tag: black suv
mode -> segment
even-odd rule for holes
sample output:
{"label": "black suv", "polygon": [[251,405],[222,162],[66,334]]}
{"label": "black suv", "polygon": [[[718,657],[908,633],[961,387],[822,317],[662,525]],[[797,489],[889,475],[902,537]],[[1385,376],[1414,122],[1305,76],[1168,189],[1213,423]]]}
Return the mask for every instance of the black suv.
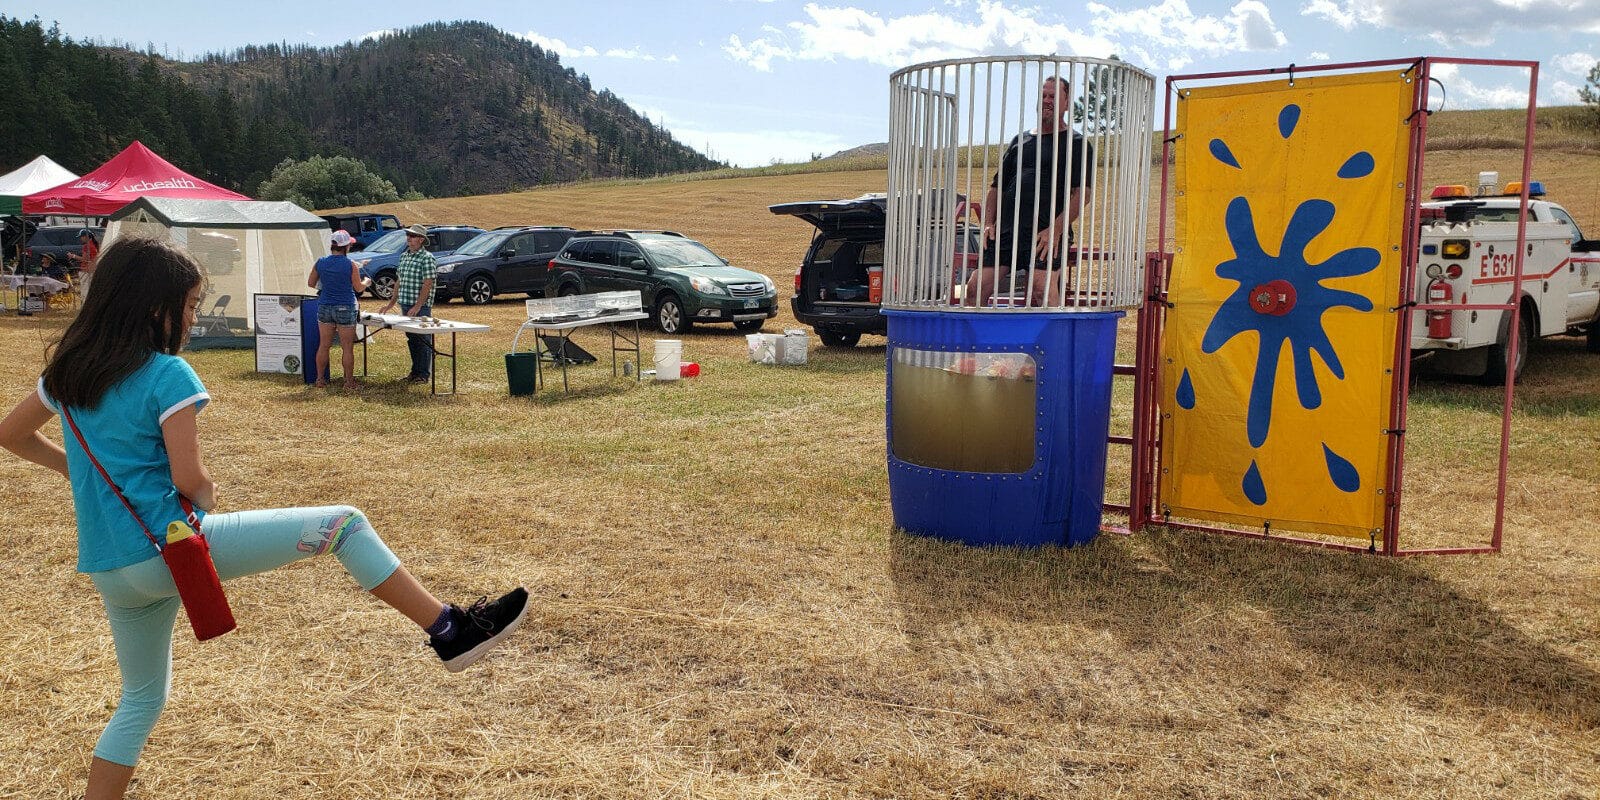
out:
{"label": "black suv", "polygon": [[435,301],[440,304],[457,295],[469,304],[486,304],[497,294],[515,292],[538,296],[545,294],[549,275],[546,266],[575,233],[573,228],[562,226],[500,227],[478,235],[459,247],[452,255],[439,259]]}
{"label": "black suv", "polygon": [[[888,327],[878,302],[872,302],[868,268],[883,268],[885,247],[887,195],[871,194],[852,199],[788,203],[769,206],[771,213],[799,217],[815,226],[816,231],[796,274],[791,308],[799,322],[812,326],[825,346],[854,347],[864,333],[884,335]],[[958,291],[978,263],[981,228],[959,221],[955,226],[955,239],[950,282],[953,291]],[[958,219],[967,213],[964,197],[958,201]]]}
{"label": "black suv", "polygon": [[[53,263],[54,268],[69,271],[75,269],[73,262],[68,258],[68,254],[81,254],[82,246],[78,234],[85,229],[81,226],[42,226],[37,228],[27,242],[23,255],[23,272],[37,274],[44,272],[46,268],[44,262],[47,256]],[[103,240],[104,227],[89,227],[96,241]]]}
{"label": "black suv", "polygon": [[640,290],[643,307],[651,311],[656,326],[665,334],[685,333],[694,323],[731,322],[739,332],[757,332],[767,319],[777,315],[776,290],[773,281],[760,273],[732,266],[701,243],[671,231],[590,231],[575,235],[562,252],[549,262],[550,282],[558,296],[616,290]]}

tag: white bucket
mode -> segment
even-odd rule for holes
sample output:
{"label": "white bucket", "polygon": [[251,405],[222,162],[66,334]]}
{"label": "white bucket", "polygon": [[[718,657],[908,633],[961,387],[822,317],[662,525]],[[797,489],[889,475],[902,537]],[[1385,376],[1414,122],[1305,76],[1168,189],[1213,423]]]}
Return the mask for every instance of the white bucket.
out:
{"label": "white bucket", "polygon": [[681,340],[665,339],[656,339],[654,343],[653,361],[656,379],[660,381],[674,381],[680,378],[682,346]]}

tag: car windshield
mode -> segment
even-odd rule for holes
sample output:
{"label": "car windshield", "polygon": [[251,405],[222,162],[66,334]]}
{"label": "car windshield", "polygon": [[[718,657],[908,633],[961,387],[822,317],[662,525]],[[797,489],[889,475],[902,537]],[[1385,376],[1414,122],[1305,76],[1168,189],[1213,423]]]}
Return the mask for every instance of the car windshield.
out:
{"label": "car windshield", "polygon": [[706,247],[695,241],[683,239],[641,240],[637,243],[648,252],[654,264],[661,267],[724,266],[722,260]]}
{"label": "car windshield", "polygon": [[511,232],[501,231],[499,232],[488,232],[477,235],[454,251],[454,255],[478,256],[490,254],[496,251],[504,240],[509,236]]}
{"label": "car windshield", "polygon": [[400,252],[405,249],[405,232],[401,230],[396,230],[385,234],[366,247],[363,251],[369,254],[383,254]]}

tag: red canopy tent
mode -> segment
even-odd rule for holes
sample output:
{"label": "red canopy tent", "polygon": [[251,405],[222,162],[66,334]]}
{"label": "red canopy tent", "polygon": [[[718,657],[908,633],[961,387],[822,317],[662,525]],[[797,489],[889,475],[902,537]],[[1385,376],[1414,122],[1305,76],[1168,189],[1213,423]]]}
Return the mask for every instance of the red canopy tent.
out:
{"label": "red canopy tent", "polygon": [[34,215],[106,216],[141,196],[195,199],[250,200],[246,196],[206,182],[184,172],[135,140],[120,153],[93,171],[67,183],[23,197],[23,213]]}

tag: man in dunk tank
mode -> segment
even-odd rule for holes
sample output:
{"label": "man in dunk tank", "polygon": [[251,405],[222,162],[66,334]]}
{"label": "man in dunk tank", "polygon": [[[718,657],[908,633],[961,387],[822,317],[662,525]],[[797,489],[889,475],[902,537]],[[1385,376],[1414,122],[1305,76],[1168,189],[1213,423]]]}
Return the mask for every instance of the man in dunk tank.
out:
{"label": "man in dunk tank", "polygon": [[976,298],[977,306],[987,306],[998,288],[1002,293],[1031,289],[1025,303],[1034,306],[1047,305],[1047,299],[1059,292],[1062,269],[1069,259],[1060,246],[1065,237],[1069,249],[1073,240],[1072,224],[1078,219],[1092,183],[1093,148],[1064,119],[1070,106],[1071,85],[1065,78],[1050,75],[1041,84],[1038,131],[1024,131],[1011,140],[985,196],[982,207],[983,247],[979,269],[969,277],[965,296]]}

